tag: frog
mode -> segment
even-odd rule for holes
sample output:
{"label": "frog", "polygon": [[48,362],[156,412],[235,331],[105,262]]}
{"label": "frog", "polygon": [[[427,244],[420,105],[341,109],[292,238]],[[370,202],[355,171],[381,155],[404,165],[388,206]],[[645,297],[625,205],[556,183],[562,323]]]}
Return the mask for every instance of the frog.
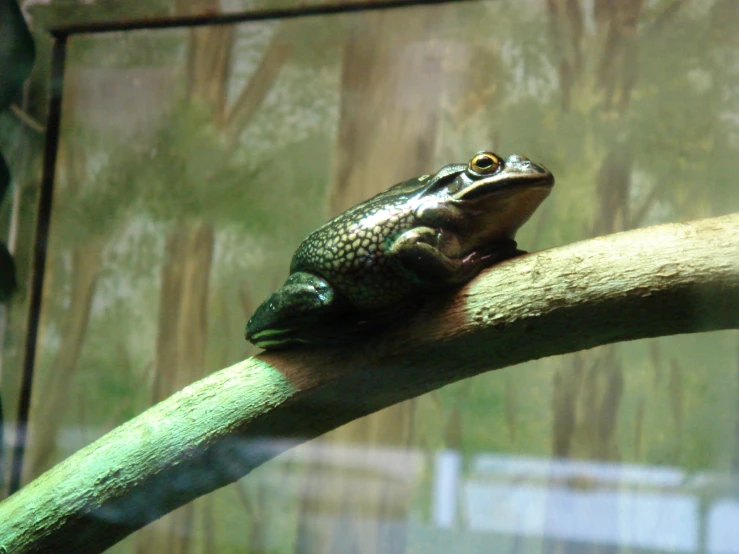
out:
{"label": "frog", "polygon": [[276,350],[308,345],[336,345],[386,326],[423,303],[425,297],[467,284],[487,267],[527,252],[518,249],[515,234],[549,195],[554,185],[554,176],[544,166],[516,153],[505,158],[491,151],[479,151],[466,163],[448,164],[432,174],[418,176],[401,182],[338,215],[308,235],[294,252],[286,282],[259,306],[246,324],[246,340],[265,350]]}

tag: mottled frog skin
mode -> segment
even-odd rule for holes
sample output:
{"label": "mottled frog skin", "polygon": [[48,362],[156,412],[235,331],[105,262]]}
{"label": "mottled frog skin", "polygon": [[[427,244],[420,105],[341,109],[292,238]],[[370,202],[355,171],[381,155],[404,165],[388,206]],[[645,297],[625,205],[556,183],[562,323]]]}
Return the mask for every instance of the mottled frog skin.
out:
{"label": "mottled frog skin", "polygon": [[553,187],[554,179],[549,171],[525,158],[513,155],[504,160],[491,152],[479,152],[466,164],[446,165],[434,175],[426,175],[402,182],[339,215],[309,235],[294,253],[287,282],[259,307],[247,324],[246,338],[259,347],[274,349],[306,344],[335,344],[366,333],[400,316],[426,294],[464,284],[488,266],[521,253],[514,240],[516,231],[526,222]]}

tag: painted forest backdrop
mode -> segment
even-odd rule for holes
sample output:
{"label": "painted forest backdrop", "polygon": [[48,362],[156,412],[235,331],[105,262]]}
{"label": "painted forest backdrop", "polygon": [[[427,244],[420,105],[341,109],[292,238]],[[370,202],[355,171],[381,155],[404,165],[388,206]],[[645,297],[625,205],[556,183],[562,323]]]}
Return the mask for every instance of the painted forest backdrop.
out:
{"label": "painted forest backdrop", "polygon": [[[257,352],[243,340],[244,323],[258,303],[284,280],[293,249],[308,232],[337,213],[400,180],[463,160],[482,148],[528,156],[547,165],[558,178],[554,194],[518,236],[522,249],[539,250],[594,236],[663,222],[688,220],[739,211],[739,8],[733,0],[493,0],[231,25],[78,35],[70,38],[64,86],[62,127],[25,472],[26,482],[96,438],[193,381]],[[444,460],[455,460],[460,482],[479,480],[481,459],[586,460],[618,468],[649,467],[732,480],[739,469],[739,337],[735,331],[619,344],[536,362],[467,380],[352,423],[267,464],[246,479],[178,510],[114,547],[111,552],[235,552],[316,553],[485,552],[474,523],[506,516],[503,501],[487,516],[463,486],[452,490],[450,517],[439,504],[438,469]],[[215,12],[322,2],[159,1],[150,2],[25,2],[38,40],[38,61],[22,109],[29,119],[2,115],[0,140],[16,145],[14,194],[0,214],[17,257],[21,283],[27,282],[42,138],[50,40],[43,29],[68,22]],[[2,357],[2,393],[9,426],[16,411],[28,287],[22,288],[10,307]],[[497,542],[499,552],[556,552],[567,547],[567,537],[524,527]],[[713,501],[739,502],[738,494],[701,491],[700,514],[709,513]],[[622,523],[621,536],[608,552],[632,552],[628,524]],[[711,552],[709,531],[697,531],[697,547]],[[553,491],[555,477],[523,477]],[[546,497],[533,511],[558,510]],[[597,517],[619,520],[616,512]]]}

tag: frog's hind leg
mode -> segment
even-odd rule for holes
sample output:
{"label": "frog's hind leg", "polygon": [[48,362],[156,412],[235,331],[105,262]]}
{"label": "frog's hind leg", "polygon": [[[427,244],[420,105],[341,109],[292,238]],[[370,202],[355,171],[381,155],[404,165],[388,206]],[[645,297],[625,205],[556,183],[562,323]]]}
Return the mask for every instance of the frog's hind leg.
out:
{"label": "frog's hind leg", "polygon": [[330,325],[347,317],[353,311],[347,301],[332,288],[330,284],[318,276],[302,272],[296,272],[289,277],[283,286],[265,301],[255,312],[247,324],[245,338],[260,348],[271,349],[283,348],[305,344],[331,343]]}

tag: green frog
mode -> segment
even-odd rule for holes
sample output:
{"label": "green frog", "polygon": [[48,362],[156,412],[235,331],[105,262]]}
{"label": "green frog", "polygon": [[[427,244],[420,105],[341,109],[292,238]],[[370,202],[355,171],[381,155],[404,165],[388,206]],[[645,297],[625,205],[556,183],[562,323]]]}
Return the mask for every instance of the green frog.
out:
{"label": "green frog", "polygon": [[258,307],[246,326],[246,338],[260,348],[275,349],[310,344],[335,344],[356,336],[360,336],[401,316],[422,301],[424,295],[464,284],[490,265],[523,253],[515,243],[515,234],[549,194],[554,184],[553,175],[544,167],[516,154],[504,159],[492,152],[483,151],[474,155],[468,163],[447,165],[433,175],[424,175],[399,183],[337,216],[309,235],[299,246],[292,259],[289,276],[284,285]]}

